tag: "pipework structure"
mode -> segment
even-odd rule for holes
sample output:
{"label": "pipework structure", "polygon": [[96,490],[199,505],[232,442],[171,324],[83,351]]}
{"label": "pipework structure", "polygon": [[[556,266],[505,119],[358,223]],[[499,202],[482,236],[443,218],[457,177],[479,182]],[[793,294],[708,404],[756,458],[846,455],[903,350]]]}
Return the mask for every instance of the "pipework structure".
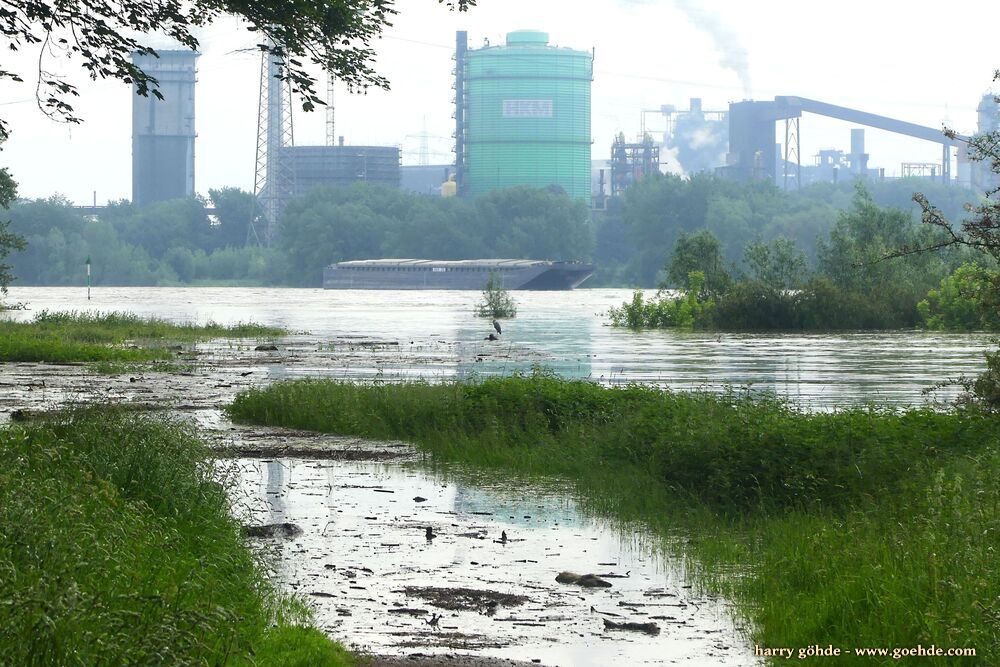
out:
{"label": "pipework structure", "polygon": [[[951,181],[951,150],[969,138],[961,135],[948,136],[941,130],[849,108],[800,97],[778,96],[772,101],[745,101],[731,104],[729,115],[729,152],[726,166],[719,171],[724,175],[741,180],[752,179],[770,180],[786,187],[801,187],[801,173],[799,119],[806,112],[846,121],[940,144],[942,148],[941,181],[947,183]],[[852,149],[849,158],[852,172],[863,175],[867,170],[868,155],[864,152],[863,133],[856,134],[852,130]],[[776,140],[776,121],[785,121],[784,156]]]}
{"label": "pipework structure", "polygon": [[[151,85],[148,96],[133,95],[132,114],[132,201],[139,206],[145,206],[154,202],[194,196],[195,192],[195,85],[197,77],[196,61],[200,54],[190,50],[161,50],[155,55],[132,53],[132,62],[157,80]],[[161,100],[152,92],[160,92]]]}
{"label": "pipework structure", "polygon": [[455,121],[456,179],[459,196],[475,196],[494,190],[523,185],[539,188],[558,186],[571,197],[591,203],[591,85],[593,78],[593,52],[550,46],[548,33],[532,30],[508,32],[505,45],[468,49],[467,32],[457,32],[455,60]]}

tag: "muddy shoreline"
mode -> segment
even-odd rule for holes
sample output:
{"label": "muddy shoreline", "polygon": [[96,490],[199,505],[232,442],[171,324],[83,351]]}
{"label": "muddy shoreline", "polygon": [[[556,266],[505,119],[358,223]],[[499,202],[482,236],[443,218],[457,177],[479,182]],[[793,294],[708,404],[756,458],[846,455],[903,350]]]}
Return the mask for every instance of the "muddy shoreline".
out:
{"label": "muddy shoreline", "polygon": [[[16,409],[33,413],[77,403],[120,403],[146,409],[167,410],[192,423],[219,454],[221,467],[240,480],[238,510],[248,525],[288,521],[301,528],[301,535],[251,539],[263,551],[276,582],[312,603],[320,627],[366,656],[367,664],[474,667],[594,664],[661,664],[667,660],[690,664],[748,664],[753,662],[726,602],[694,595],[684,582],[682,569],[652,555],[647,545],[629,544],[635,536],[617,534],[614,525],[586,520],[559,489],[499,488],[488,479],[473,482],[459,474],[426,472],[423,455],[407,443],[375,441],[229,423],[220,409],[239,391],[289,377],[336,375],[339,368],[401,368],[422,357],[432,366],[448,358],[447,345],[432,351],[372,340],[335,342],[325,347],[304,335],[281,341],[277,351],[255,351],[251,342],[214,341],[177,351],[192,367],[179,372],[137,371],[101,376],[82,365],[4,364],[0,367],[0,418],[7,419]],[[625,576],[603,590],[557,583],[561,570]],[[656,624],[658,635],[615,628],[615,624]]]}

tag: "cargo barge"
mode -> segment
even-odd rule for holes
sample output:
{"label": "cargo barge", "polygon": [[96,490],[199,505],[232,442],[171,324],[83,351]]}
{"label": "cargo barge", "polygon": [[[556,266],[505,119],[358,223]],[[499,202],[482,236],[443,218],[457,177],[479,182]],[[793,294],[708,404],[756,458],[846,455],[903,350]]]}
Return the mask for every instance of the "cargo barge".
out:
{"label": "cargo barge", "polygon": [[349,289],[420,290],[429,289],[452,290],[483,290],[492,272],[500,275],[504,288],[512,290],[573,290],[593,274],[593,266],[585,263],[536,260],[492,259],[448,261],[417,259],[374,259],[341,262],[330,265],[324,269],[323,287],[327,289]]}

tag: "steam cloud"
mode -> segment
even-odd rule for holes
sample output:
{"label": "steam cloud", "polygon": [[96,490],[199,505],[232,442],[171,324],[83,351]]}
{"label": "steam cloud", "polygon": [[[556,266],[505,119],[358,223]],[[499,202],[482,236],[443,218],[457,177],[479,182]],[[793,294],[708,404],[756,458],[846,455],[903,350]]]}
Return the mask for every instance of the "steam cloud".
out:
{"label": "steam cloud", "polygon": [[705,13],[691,0],[674,0],[675,6],[685,14],[691,23],[703,31],[712,38],[720,55],[719,65],[736,73],[742,85],[745,98],[749,99],[751,95],[751,83],[749,71],[749,61],[747,49],[741,45],[737,35],[720,21],[717,16]]}

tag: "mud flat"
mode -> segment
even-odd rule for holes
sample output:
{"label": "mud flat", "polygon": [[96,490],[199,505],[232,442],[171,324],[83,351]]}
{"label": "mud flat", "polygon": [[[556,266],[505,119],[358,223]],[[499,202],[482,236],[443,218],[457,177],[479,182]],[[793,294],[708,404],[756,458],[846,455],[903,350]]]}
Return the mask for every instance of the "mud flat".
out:
{"label": "mud flat", "polygon": [[[261,540],[279,582],[313,602],[319,626],[366,652],[400,656],[466,654],[549,665],[749,664],[751,655],[725,601],[694,595],[679,565],[657,555],[655,547],[642,536],[584,516],[558,485],[536,487],[479,477],[461,470],[431,472],[418,465],[355,460],[284,457],[233,460],[232,471],[239,479],[241,519],[252,524],[291,522],[304,531],[296,537]],[[557,574],[565,570],[598,574],[612,584],[606,589],[557,584]],[[605,628],[605,618],[617,624],[657,625],[658,635]]]}

